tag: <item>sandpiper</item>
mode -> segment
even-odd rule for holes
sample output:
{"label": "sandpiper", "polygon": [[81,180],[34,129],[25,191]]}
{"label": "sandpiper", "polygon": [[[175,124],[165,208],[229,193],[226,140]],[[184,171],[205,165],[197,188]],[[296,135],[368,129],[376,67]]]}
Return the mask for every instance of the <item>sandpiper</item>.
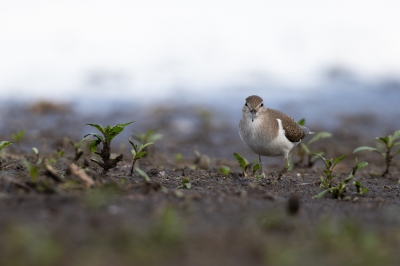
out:
{"label": "sandpiper", "polygon": [[264,106],[262,98],[256,95],[253,95],[246,98],[246,102],[242,109],[242,118],[239,124],[239,134],[244,143],[254,152],[259,155],[259,160],[263,176],[265,176],[262,163],[261,156],[268,156],[270,157],[283,156],[284,160],[284,167],[278,175],[278,181],[290,166],[288,158],[289,153],[307,134],[315,134],[306,127],[299,125],[294,119],[283,113],[277,110],[271,109]]}

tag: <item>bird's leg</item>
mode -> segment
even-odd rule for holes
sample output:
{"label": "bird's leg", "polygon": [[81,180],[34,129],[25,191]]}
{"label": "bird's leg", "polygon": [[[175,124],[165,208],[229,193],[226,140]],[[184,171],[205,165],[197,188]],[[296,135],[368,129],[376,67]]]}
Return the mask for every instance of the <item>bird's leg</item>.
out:
{"label": "bird's leg", "polygon": [[287,171],[290,165],[289,161],[287,157],[284,157],[284,162],[285,160],[284,167],[278,175],[277,180],[277,181],[281,179],[282,175]]}
{"label": "bird's leg", "polygon": [[263,168],[263,163],[261,159],[261,157],[259,154],[259,163],[261,171],[262,178],[265,178],[265,174]]}

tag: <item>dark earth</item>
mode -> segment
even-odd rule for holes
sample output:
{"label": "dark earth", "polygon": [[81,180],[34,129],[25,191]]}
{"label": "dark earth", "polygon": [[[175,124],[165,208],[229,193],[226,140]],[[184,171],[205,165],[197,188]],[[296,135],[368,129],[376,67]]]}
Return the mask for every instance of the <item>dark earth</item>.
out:
{"label": "dark earth", "polygon": [[[242,142],[231,119],[214,111],[200,107],[160,107],[144,110],[140,108],[84,115],[69,104],[40,103],[8,106],[1,108],[0,141],[12,141],[12,134],[22,130],[26,131],[22,140],[0,151],[3,164],[11,163],[0,171],[0,265],[226,265],[400,265],[400,211],[399,202],[400,156],[394,158],[389,174],[383,177],[379,176],[385,169],[384,158],[378,154],[366,151],[353,154],[355,148],[366,145],[375,147],[375,138],[364,129],[375,126],[373,117],[358,115],[343,117],[340,127],[330,130],[332,137],[320,140],[310,145],[311,150],[323,150],[326,158],[348,155],[334,170],[334,184],[345,179],[350,173],[357,155],[359,163],[365,161],[370,164],[359,171],[350,183],[342,199],[335,199],[330,192],[320,199],[312,198],[322,191],[320,178],[323,174],[324,164],[320,159],[310,168],[298,163],[297,148],[290,152],[294,166],[279,182],[274,182],[277,172],[284,166],[281,158],[263,158],[267,178],[259,178],[249,173],[246,178],[232,153],[238,153],[251,161],[258,158]],[[89,152],[87,141],[82,144],[83,154],[76,162],[74,149],[65,138],[78,142],[88,133],[97,131],[84,123],[113,124],[135,121],[111,142],[113,156],[124,154],[124,160],[105,175],[101,175],[102,169],[88,158],[100,158]],[[132,158],[128,138],[136,131],[144,132],[155,129],[164,136],[149,148],[147,156],[137,161],[136,166],[146,172],[152,181],[148,182],[137,172],[130,174]],[[51,175],[42,161],[37,178],[32,178],[24,164],[27,160],[32,166],[45,157],[56,174]],[[90,179],[86,181],[70,168],[73,163],[82,167]],[[370,190],[362,195],[357,193],[353,181],[359,181]],[[388,120],[386,128],[381,128],[382,136],[396,131]],[[307,121],[307,125],[314,131],[327,131],[326,129]],[[225,177],[219,169],[224,165],[231,169]],[[32,150],[35,146],[39,152],[38,158]]]}

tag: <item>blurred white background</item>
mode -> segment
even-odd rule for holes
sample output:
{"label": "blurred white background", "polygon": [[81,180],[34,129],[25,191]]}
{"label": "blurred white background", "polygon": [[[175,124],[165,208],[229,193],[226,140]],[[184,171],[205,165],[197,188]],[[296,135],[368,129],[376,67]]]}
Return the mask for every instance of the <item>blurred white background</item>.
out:
{"label": "blurred white background", "polygon": [[375,1],[355,0],[347,1],[329,0],[283,1],[185,0],[107,1],[81,0],[58,1],[50,0],[0,1],[0,83],[1,99],[17,98],[33,99],[40,98],[71,99],[101,91],[102,95],[115,99],[134,96],[145,99],[150,93],[160,98],[173,97],[178,92],[195,93],[201,95],[218,91],[224,94],[235,88],[270,87],[294,90],[304,90],[311,87],[325,88],[319,85],[325,72],[336,68],[348,70],[367,83],[380,79],[396,77],[400,75],[400,15],[400,2],[387,0]]}

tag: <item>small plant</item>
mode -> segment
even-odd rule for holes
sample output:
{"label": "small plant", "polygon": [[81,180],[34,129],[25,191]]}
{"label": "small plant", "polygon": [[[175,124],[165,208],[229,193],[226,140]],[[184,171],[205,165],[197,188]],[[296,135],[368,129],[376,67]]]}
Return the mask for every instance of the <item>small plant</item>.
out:
{"label": "small plant", "polygon": [[[327,132],[317,132],[307,143],[301,142],[297,147],[297,152],[298,160],[295,165],[303,165],[307,166],[308,167],[312,167],[318,158],[317,154],[323,156],[325,152],[321,151],[311,151],[310,149],[310,145],[315,142],[322,139],[331,137],[332,135],[331,133]],[[301,119],[298,123],[300,125],[304,126],[305,124],[305,119]],[[307,162],[304,164],[304,160],[307,155]]]}
{"label": "small plant", "polygon": [[130,139],[128,139],[133,148],[131,151],[133,158],[130,174],[133,174],[134,164],[135,166],[136,161],[146,155],[146,151],[144,151],[145,148],[153,144],[154,144],[154,142],[150,142],[148,143],[142,144],[139,146],[136,144],[129,138]]}
{"label": "small plant", "polygon": [[245,158],[241,157],[238,153],[234,153],[234,155],[239,164],[242,169],[242,173],[244,177],[247,177],[247,171],[251,169],[252,176],[253,175],[257,172],[256,171],[260,169],[260,164],[258,163],[251,162],[249,163]]}
{"label": "small plant", "polygon": [[185,189],[189,189],[191,188],[191,184],[189,180],[190,179],[186,177],[186,178],[183,179],[180,186],[179,186],[175,189],[180,189],[184,188]]}
{"label": "small plant", "polygon": [[1,142],[0,143],[0,150],[1,150],[12,144],[12,142],[7,141],[3,141]]}
{"label": "small plant", "polygon": [[393,158],[399,154],[400,154],[400,148],[394,153],[390,152],[392,151],[390,150],[396,146],[400,145],[400,141],[396,142],[395,142],[399,137],[400,139],[400,130],[397,131],[393,133],[395,134],[384,137],[380,137],[376,138],[377,143],[384,146],[385,151],[381,148],[375,148],[367,146],[362,146],[357,148],[352,152],[354,153],[366,150],[375,152],[381,155],[382,155],[385,160],[386,167],[385,171],[381,174],[382,177],[389,173],[389,169],[391,165]]}
{"label": "small plant", "polygon": [[39,151],[36,147],[33,147],[32,150],[33,151],[35,155],[35,159],[34,164],[39,164],[41,163],[43,159],[40,158]]}
{"label": "small plant", "polygon": [[356,181],[352,184],[354,184],[357,190],[357,193],[361,195],[362,195],[368,192],[369,189],[364,187],[362,187],[362,185],[360,181]]}
{"label": "small plant", "polygon": [[[159,140],[163,138],[163,135],[159,133],[156,133],[156,130],[152,129],[154,130],[149,130],[144,133],[143,133],[136,131],[135,132],[133,138],[137,141],[142,144],[151,143],[149,142],[154,143]],[[150,155],[155,151],[153,150],[147,150],[150,148],[147,148],[146,150],[145,148],[146,154]]]}
{"label": "small plant", "polygon": [[138,168],[135,168],[135,169],[144,180],[146,183],[150,183],[151,181],[150,177],[147,175],[147,173],[142,170]]}
{"label": "small plant", "polygon": [[[116,167],[117,163],[123,160],[123,154],[121,154],[115,158],[111,158],[111,142],[117,135],[123,131],[126,126],[133,123],[134,121],[122,124],[117,124],[112,127],[108,125],[104,128],[97,124],[86,124],[95,128],[100,131],[102,135],[95,133],[91,133],[84,136],[84,138],[91,135],[96,138],[90,142],[90,149],[91,153],[94,153],[98,155],[102,158],[103,162],[100,162],[95,159],[89,159],[94,162],[104,169],[103,170],[102,174],[105,175],[109,169]],[[101,152],[96,152],[97,146],[102,143],[102,148]]]}
{"label": "small plant", "polygon": [[[1,142],[0,143],[0,150],[1,150],[12,144],[12,142],[7,141],[3,141]],[[14,162],[16,161],[14,161],[10,162],[6,164],[3,164],[3,162],[0,157],[0,171],[4,169],[7,166],[13,163]]]}
{"label": "small plant", "polygon": [[180,163],[182,161],[182,157],[183,157],[182,153],[178,153],[175,155],[175,159],[177,163]]}
{"label": "small plant", "polygon": [[346,155],[341,156],[337,158],[325,159],[322,155],[316,154],[314,154],[323,160],[325,165],[325,169],[323,170],[324,176],[321,177],[321,186],[326,189],[327,189],[331,188],[333,181],[334,177],[333,170],[338,163],[343,160],[346,156]]}
{"label": "small plant", "polygon": [[38,177],[40,167],[39,164],[34,163],[32,164],[28,161],[27,160],[23,160],[23,164],[27,170],[32,182],[36,182]]}
{"label": "small plant", "polygon": [[155,134],[156,130],[152,129],[154,130],[149,130],[145,133],[141,133],[137,131],[136,131],[134,135],[134,139],[142,143],[155,142],[163,138],[162,134],[156,133]]}
{"label": "small plant", "polygon": [[25,130],[20,130],[19,132],[13,133],[12,132],[11,136],[14,142],[20,142],[25,135]]}
{"label": "small plant", "polygon": [[[368,162],[364,162],[358,163],[358,161],[356,157],[354,168],[353,166],[352,171],[350,174],[347,178],[340,182],[335,186],[331,187],[328,189],[326,189],[314,197],[316,198],[320,198],[328,192],[331,192],[334,198],[342,198],[346,189],[348,182],[352,179],[353,179],[357,171],[362,168],[368,165]],[[369,189],[365,190],[365,188],[362,193],[366,193]],[[357,191],[358,189],[356,185]]]}
{"label": "small plant", "polygon": [[223,176],[228,177],[230,174],[230,168],[227,166],[221,166],[219,169],[220,172]]}
{"label": "small plant", "polygon": [[78,161],[83,154],[83,150],[81,148],[82,145],[86,140],[84,137],[81,141],[74,143],[72,140],[68,139],[67,140],[74,149],[75,154],[74,161]]}

